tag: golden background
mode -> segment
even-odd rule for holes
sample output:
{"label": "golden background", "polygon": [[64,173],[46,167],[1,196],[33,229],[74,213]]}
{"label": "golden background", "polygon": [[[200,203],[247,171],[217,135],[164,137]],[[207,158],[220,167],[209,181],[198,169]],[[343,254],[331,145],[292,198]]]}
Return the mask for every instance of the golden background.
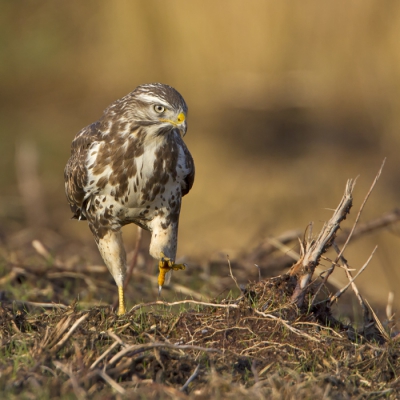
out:
{"label": "golden background", "polygon": [[[220,254],[229,254],[231,258],[251,250],[263,239],[293,228],[304,229],[311,220],[315,222],[315,233],[330,216],[342,196],[347,178],[359,176],[355,192],[355,207],[344,226],[351,227],[359,207],[383,160],[388,157],[383,173],[361,217],[362,222],[378,216],[398,206],[400,162],[399,150],[400,138],[400,3],[394,1],[380,2],[309,1],[295,2],[217,0],[67,1],[0,1],[0,74],[1,78],[0,107],[0,196],[1,240],[6,244],[8,235],[21,235],[31,241],[43,228],[52,228],[63,240],[83,243],[82,252],[96,247],[86,224],[73,221],[64,195],[63,168],[69,156],[70,142],[80,129],[99,118],[104,108],[142,83],[163,82],[175,87],[184,97],[189,107],[187,143],[196,162],[196,180],[192,192],[184,199],[180,227],[178,256],[205,262]],[[400,306],[399,229],[395,226],[372,234],[354,243],[345,254],[353,268],[360,269],[377,243],[379,248],[367,270],[356,280],[368,300],[385,304],[389,290],[395,292],[395,302]],[[23,195],[23,176],[28,176],[37,155],[40,194]],[[125,235],[127,249],[133,248],[135,227],[126,227]],[[94,253],[93,262],[101,263],[100,256]],[[345,283],[344,273],[337,275]],[[45,245],[53,248],[50,238]]]}

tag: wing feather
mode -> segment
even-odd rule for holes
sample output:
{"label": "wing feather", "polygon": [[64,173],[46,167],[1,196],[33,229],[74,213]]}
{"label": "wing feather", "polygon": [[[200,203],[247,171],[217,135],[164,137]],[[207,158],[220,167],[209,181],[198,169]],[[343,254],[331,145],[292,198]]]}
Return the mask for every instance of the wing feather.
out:
{"label": "wing feather", "polygon": [[184,179],[184,185],[182,185],[182,196],[184,196],[189,193],[193,185],[195,176],[195,168],[194,161],[191,154],[185,144],[184,143],[183,148],[185,154],[186,168],[189,172]]}
{"label": "wing feather", "polygon": [[65,190],[66,194],[73,216],[72,218],[79,219],[85,219],[84,201],[88,184],[87,158],[90,147],[93,143],[102,140],[99,128],[99,123],[97,122],[82,129],[76,136],[71,145],[71,155],[64,170]]}

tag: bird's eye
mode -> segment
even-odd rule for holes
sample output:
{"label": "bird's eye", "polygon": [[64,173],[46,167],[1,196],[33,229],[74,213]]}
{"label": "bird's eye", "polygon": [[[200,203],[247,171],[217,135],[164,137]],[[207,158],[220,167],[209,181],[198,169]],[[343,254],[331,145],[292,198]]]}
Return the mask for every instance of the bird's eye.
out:
{"label": "bird's eye", "polygon": [[157,113],[161,113],[165,111],[165,107],[161,105],[156,105],[155,104],[154,109]]}

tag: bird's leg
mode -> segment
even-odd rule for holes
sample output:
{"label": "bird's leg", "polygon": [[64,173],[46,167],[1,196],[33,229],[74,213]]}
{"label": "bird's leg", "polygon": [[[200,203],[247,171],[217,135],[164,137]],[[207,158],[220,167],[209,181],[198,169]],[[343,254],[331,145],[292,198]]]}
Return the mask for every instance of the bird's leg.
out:
{"label": "bird's leg", "polygon": [[175,264],[171,259],[167,257],[161,252],[160,254],[159,267],[159,274],[158,279],[159,289],[159,293],[160,295],[161,291],[166,279],[166,275],[169,271],[174,270],[174,271],[181,270],[185,270],[187,265],[183,264]]}
{"label": "bird's leg", "polygon": [[124,315],[126,312],[125,303],[125,299],[124,290],[123,286],[118,286],[119,302],[118,316],[119,315]]}
{"label": "bird's leg", "polygon": [[119,303],[118,315],[123,315],[126,311],[125,304],[124,287],[123,289],[126,270],[126,255],[122,239],[122,234],[120,230],[115,232],[109,229],[104,236],[98,239],[98,248],[105,263],[113,277],[118,287]]}

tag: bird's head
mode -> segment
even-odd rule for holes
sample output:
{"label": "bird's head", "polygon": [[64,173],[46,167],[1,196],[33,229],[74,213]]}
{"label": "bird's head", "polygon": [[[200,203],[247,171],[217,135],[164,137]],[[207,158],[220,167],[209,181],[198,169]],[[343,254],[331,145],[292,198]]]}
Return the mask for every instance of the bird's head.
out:
{"label": "bird's head", "polygon": [[139,85],[137,88],[122,100],[126,101],[125,106],[125,110],[129,113],[129,117],[134,120],[135,125],[146,127],[147,134],[154,135],[161,135],[169,132],[177,128],[182,137],[186,134],[187,128],[187,123],[186,119],[188,108],[182,96],[173,87],[160,83]]}

